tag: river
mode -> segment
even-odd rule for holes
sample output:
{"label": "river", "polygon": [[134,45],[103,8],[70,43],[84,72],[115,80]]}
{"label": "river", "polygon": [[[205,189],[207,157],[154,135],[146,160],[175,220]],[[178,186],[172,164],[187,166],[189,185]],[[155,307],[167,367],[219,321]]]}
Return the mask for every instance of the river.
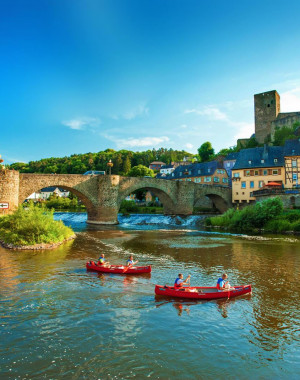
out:
{"label": "river", "polygon": [[[257,237],[207,232],[201,226],[203,217],[173,218],[156,215],[140,215],[120,218],[119,226],[90,226],[85,224],[86,214],[58,213],[54,217],[62,220],[77,232],[77,238],[53,250],[38,252],[16,252],[0,248],[0,304],[1,320],[0,365],[1,379],[182,379],[215,379],[220,377],[230,379],[295,379],[300,377],[300,318],[299,314],[300,278],[300,240],[293,236],[269,236]],[[154,297],[154,284],[172,284],[178,273],[191,274],[191,284],[213,286],[223,271],[227,272],[231,284],[252,284],[254,294],[224,301],[186,302]],[[86,260],[98,257],[100,252],[104,252],[111,263],[123,263],[131,253],[142,264],[152,264],[152,275],[131,276],[105,275],[85,271]]]}

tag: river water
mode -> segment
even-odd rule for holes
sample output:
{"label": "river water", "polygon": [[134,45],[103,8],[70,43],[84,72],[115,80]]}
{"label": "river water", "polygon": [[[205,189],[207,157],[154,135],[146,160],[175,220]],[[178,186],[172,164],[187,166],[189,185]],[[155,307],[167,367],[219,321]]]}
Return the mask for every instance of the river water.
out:
{"label": "river water", "polygon": [[[292,236],[272,236],[256,237],[205,232],[201,224],[203,217],[192,217],[184,219],[159,216],[142,215],[120,218],[120,225],[107,227],[85,225],[86,214],[57,213],[55,217],[72,226],[77,233],[77,238],[51,251],[33,252],[15,252],[0,248],[0,308],[1,318],[0,365],[1,379],[147,379],[213,379],[217,378],[240,379],[295,379],[300,377],[300,333],[299,298],[300,240]],[[223,271],[227,272],[231,284],[253,284],[253,295],[222,301],[183,301],[154,297],[154,284],[172,284],[178,273],[191,274],[191,284],[213,286]],[[142,264],[151,264],[153,269],[151,275],[132,276],[104,275],[85,271],[86,260],[98,257],[100,252],[104,252],[111,263],[124,263],[130,253]]]}

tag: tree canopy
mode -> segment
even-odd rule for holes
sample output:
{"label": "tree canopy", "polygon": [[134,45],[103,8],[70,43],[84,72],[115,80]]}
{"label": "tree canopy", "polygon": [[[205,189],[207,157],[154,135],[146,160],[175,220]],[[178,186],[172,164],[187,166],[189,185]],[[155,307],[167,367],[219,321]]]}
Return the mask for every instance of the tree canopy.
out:
{"label": "tree canopy", "polygon": [[136,165],[138,166],[134,166],[128,173],[128,176],[137,177],[142,177],[147,176],[154,177],[154,171],[145,166],[141,165]]}
{"label": "tree canopy", "polygon": [[214,149],[212,148],[212,144],[209,142],[205,142],[198,148],[198,152],[200,159],[201,162],[205,162],[210,160],[214,155]]}

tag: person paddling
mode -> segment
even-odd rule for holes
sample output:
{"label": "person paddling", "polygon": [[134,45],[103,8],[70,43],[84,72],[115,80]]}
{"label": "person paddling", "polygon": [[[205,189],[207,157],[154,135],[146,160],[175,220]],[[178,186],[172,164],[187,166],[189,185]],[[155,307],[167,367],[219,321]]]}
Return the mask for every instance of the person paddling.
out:
{"label": "person paddling", "polygon": [[190,277],[192,276],[188,275],[186,279],[187,280],[183,280],[183,274],[180,273],[176,279],[174,285],[175,288],[179,288],[183,286],[184,285],[189,285],[190,283]]}
{"label": "person paddling", "polygon": [[109,262],[106,261],[105,257],[106,256],[102,253],[99,258],[98,263],[98,265],[105,266],[105,267],[110,266]]}
{"label": "person paddling", "polygon": [[128,258],[126,265],[128,266],[126,267],[131,267],[138,263],[138,261],[133,261],[133,255],[130,255],[129,260]]}
{"label": "person paddling", "polygon": [[233,289],[229,283],[229,281],[226,281],[228,277],[226,273],[224,273],[223,272],[222,277],[219,278],[217,282],[217,286],[216,286],[219,291],[224,291]]}

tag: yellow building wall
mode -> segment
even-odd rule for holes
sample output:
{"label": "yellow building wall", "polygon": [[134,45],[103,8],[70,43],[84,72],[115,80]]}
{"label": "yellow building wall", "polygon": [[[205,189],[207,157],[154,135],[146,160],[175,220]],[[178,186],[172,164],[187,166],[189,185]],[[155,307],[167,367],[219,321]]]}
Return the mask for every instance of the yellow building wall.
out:
{"label": "yellow building wall", "polygon": [[[255,169],[257,168],[232,170],[232,199],[233,203],[238,203],[254,201],[255,197],[252,196],[252,192],[260,189],[269,182],[282,182],[284,185],[285,179],[285,172],[283,167],[273,167],[271,168],[263,168]],[[268,175],[263,175],[264,170],[268,171]],[[249,175],[245,175],[246,170],[252,173]],[[239,173],[239,178],[234,177],[236,173]],[[271,174],[275,170],[277,170],[278,174]],[[254,182],[252,186],[254,187],[250,187],[250,182]],[[245,188],[242,188],[242,183],[245,183]],[[253,174],[257,171],[258,175]]]}

